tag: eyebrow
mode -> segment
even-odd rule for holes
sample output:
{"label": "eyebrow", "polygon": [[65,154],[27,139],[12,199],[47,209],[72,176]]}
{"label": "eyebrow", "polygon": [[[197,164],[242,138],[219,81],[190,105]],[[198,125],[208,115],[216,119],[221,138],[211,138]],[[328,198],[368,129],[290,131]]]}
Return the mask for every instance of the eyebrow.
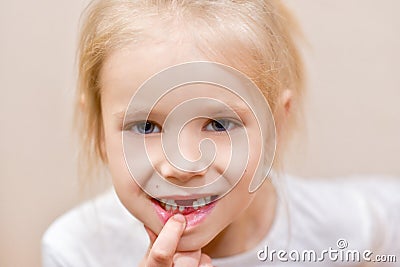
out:
{"label": "eyebrow", "polygon": [[137,107],[134,107],[130,108],[128,113],[126,113],[126,110],[122,110],[114,113],[112,115],[116,117],[117,119],[122,120],[123,120],[126,114],[127,119],[128,118],[134,115],[140,114],[145,115],[150,113],[148,107],[141,107],[135,108]]}
{"label": "eyebrow", "polygon": [[234,105],[227,105],[227,107],[225,107],[216,111],[212,113],[209,114],[214,115],[216,115],[221,114],[227,111],[232,111],[238,115],[238,117],[240,113],[247,113],[251,110],[248,106]]}
{"label": "eyebrow", "polygon": [[[211,117],[213,116],[217,116],[224,113],[228,111],[233,111],[239,118],[241,113],[247,114],[247,113],[251,112],[251,110],[247,105],[245,106],[225,103],[227,107],[221,108],[217,108],[219,109],[214,112],[206,113],[203,115],[207,116],[206,115]],[[141,115],[146,116],[150,115],[150,113],[157,114],[157,112],[151,111],[151,113],[149,107],[131,107],[128,113],[124,110],[119,111],[112,114],[114,116],[119,120],[123,120],[126,113],[126,118],[131,118],[129,117]],[[210,105],[212,106],[206,107],[204,109],[205,111],[215,109],[214,105]]]}

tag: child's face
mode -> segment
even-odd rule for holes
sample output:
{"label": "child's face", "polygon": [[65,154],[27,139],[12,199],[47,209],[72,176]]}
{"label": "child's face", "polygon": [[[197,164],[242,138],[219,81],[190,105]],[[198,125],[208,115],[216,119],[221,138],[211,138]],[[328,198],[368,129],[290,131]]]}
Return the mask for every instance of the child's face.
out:
{"label": "child's face", "polygon": [[[131,176],[126,165],[123,152],[122,131],[129,131],[133,134],[145,135],[147,155],[138,154],[137,157],[148,157],[154,167],[142,173],[156,172],[173,183],[182,186],[193,187],[208,183],[210,178],[223,173],[228,163],[230,149],[230,145],[228,132],[236,127],[245,127],[247,132],[249,145],[249,160],[244,173],[239,183],[224,197],[215,202],[211,207],[203,207],[207,211],[197,216],[186,216],[188,225],[178,246],[178,250],[196,250],[206,245],[224,229],[239,218],[244,223],[248,220],[258,220],[254,216],[256,212],[251,204],[255,194],[248,193],[248,188],[257,166],[261,151],[261,139],[259,128],[250,109],[234,95],[210,85],[197,85],[185,86],[171,92],[159,102],[153,111],[155,115],[149,118],[152,122],[148,124],[131,124],[129,128],[123,129],[123,116],[131,98],[145,80],[166,67],[189,61],[206,60],[194,51],[191,46],[180,45],[178,51],[173,43],[163,43],[154,45],[133,46],[116,51],[109,56],[105,62],[100,75],[102,94],[102,112],[104,127],[104,144],[109,167],[117,194],[124,205],[131,213],[153,231],[158,234],[164,225],[166,218],[161,209],[166,209],[143,191]],[[180,144],[181,152],[189,159],[194,160],[199,157],[198,145],[200,140],[207,138],[211,139],[216,147],[216,154],[213,163],[203,171],[195,172],[188,172],[180,171],[172,166],[163,153],[160,131],[164,120],[174,107],[186,101],[198,97],[207,97],[236,105],[235,111],[242,121],[240,126],[222,118],[219,122],[223,124],[225,130],[220,131],[222,125],[203,118],[191,121],[181,132],[182,139]],[[170,196],[170,199],[179,199],[179,196]],[[199,198],[194,196],[193,200]]]}

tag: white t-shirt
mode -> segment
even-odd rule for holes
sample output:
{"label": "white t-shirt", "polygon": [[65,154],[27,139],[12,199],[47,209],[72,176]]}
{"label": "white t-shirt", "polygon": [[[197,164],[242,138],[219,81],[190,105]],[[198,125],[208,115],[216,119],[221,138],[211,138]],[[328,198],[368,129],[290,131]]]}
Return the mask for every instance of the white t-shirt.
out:
{"label": "white t-shirt", "polygon": [[[378,263],[372,266],[400,266],[400,179],[384,177],[344,177],[332,180],[306,179],[285,175],[276,184],[279,189],[279,196],[277,210],[272,227],[269,232],[256,247],[244,253],[225,258],[213,259],[213,264],[218,267],[235,266],[361,266],[357,259],[357,254],[364,266],[370,266],[375,259],[393,262]],[[114,191],[111,190],[97,198],[74,209],[56,220],[46,232],[42,241],[43,267],[61,266],[66,267],[101,267],[105,266],[128,267],[137,266],[145,254],[149,241],[142,224],[129,213],[120,202]],[[363,256],[372,259],[370,263],[363,262]]]}

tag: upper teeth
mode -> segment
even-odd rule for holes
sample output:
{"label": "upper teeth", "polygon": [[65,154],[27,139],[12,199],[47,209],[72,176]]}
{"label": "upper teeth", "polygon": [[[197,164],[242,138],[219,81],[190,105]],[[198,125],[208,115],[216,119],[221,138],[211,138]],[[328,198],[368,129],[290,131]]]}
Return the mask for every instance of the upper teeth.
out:
{"label": "upper teeth", "polygon": [[[160,201],[165,205],[165,209],[168,211],[171,210],[175,211],[178,208],[181,213],[185,208],[185,206],[183,206],[177,205],[176,201],[173,199],[161,199]],[[199,198],[193,201],[192,206],[195,210],[196,209],[203,207],[211,202],[211,196],[206,196],[208,197],[200,198]]]}

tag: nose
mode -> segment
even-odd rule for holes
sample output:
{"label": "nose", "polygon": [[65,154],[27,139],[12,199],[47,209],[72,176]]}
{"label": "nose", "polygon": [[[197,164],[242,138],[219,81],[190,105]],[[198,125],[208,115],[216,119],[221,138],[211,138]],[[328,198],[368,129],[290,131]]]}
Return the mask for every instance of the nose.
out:
{"label": "nose", "polygon": [[159,171],[162,176],[163,177],[168,180],[177,185],[184,186],[190,186],[189,184],[195,185],[199,184],[199,180],[204,177],[207,171],[207,168],[200,170],[193,171],[189,170],[181,170],[177,168],[171,163],[167,160],[164,160],[159,166]]}
{"label": "nose", "polygon": [[[196,125],[190,123],[184,126],[179,134],[179,138],[175,139],[176,145],[174,151],[169,151],[169,156],[172,156],[172,158],[168,158],[165,156],[158,168],[161,175],[165,178],[178,185],[191,185],[198,184],[200,179],[206,174],[208,167],[206,166],[201,158],[201,153],[199,149],[199,145],[201,141],[201,137],[196,130]],[[188,182],[196,178],[196,181]],[[178,157],[174,157],[174,155],[179,155]],[[173,158],[175,161],[170,162]],[[181,159],[184,162],[180,162]]]}

